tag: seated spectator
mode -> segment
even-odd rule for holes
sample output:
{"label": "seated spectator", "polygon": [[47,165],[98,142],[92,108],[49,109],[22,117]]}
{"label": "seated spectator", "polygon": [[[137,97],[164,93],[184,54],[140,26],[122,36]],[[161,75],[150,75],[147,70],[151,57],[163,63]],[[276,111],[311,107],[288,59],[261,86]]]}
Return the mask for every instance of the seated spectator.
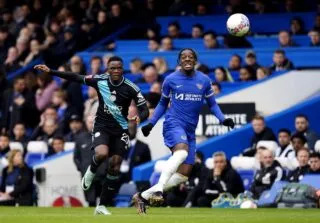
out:
{"label": "seated spectator", "polygon": [[284,30],[283,30],[279,32],[278,37],[280,47],[293,47],[297,46],[293,41],[291,38],[291,36],[289,32]]}
{"label": "seated spectator", "polygon": [[213,82],[211,86],[212,89],[215,95],[219,95],[221,92],[221,85],[217,82]]}
{"label": "seated spectator", "polygon": [[157,26],[158,27],[148,28],[146,34],[147,39],[157,39],[159,36],[159,27]]}
{"label": "seated spectator", "polygon": [[179,207],[183,206],[186,207],[190,207],[195,206],[198,196],[202,194],[202,188],[206,179],[208,175],[209,170],[205,167],[203,154],[198,151],[196,153],[195,162],[190,175],[187,181],[177,186],[172,188],[170,192],[167,193],[166,200],[166,204],[171,207]]}
{"label": "seated spectator", "polygon": [[[93,128],[95,116],[87,116],[86,121],[85,119],[86,127],[87,131],[83,131],[79,137],[75,140],[76,145],[74,151],[74,155],[73,159],[78,171],[82,174],[80,175],[83,176],[91,162],[92,158],[94,154],[94,150],[91,149],[92,135],[91,133]],[[107,168],[107,161],[101,164],[98,169],[95,177],[91,186],[89,190],[84,191],[86,201],[88,202],[90,207],[95,207],[97,199],[100,195],[101,187],[102,183],[105,178],[105,171]]]}
{"label": "seated spectator", "polygon": [[161,42],[161,46],[159,50],[161,52],[169,51],[173,51],[175,48],[174,49],[172,38],[168,36],[166,36],[162,38]]}
{"label": "seated spectator", "polygon": [[254,70],[255,73],[260,66],[257,62],[256,55],[254,51],[250,50],[251,51],[247,51],[245,57],[245,62],[247,67],[249,67]]}
{"label": "seated spectator", "polygon": [[316,132],[310,129],[309,126],[309,122],[308,117],[302,114],[300,114],[296,116],[295,121],[295,127],[296,133],[299,133],[304,135],[307,141],[308,147],[309,149],[313,150],[316,142],[319,138],[316,133]]}
{"label": "seated spectator", "polygon": [[270,128],[266,126],[265,121],[263,116],[257,115],[253,118],[253,119],[251,123],[254,131],[254,134],[251,139],[251,148],[245,150],[243,153],[244,156],[248,156],[253,157],[256,153],[256,147],[259,141],[266,140],[276,141],[276,138],[273,132]]}
{"label": "seated spectator", "polygon": [[159,75],[161,75],[167,72],[168,70],[168,66],[166,60],[162,57],[155,57],[152,62],[155,66]]}
{"label": "seated spectator", "polygon": [[7,160],[10,149],[9,145],[10,141],[9,136],[5,134],[1,134],[0,137],[0,173],[2,173],[2,169],[8,165],[8,160]]}
{"label": "seated spectator", "polygon": [[55,136],[55,138],[54,136],[51,143],[50,143],[51,145],[49,149],[49,151],[47,155],[48,156],[55,155],[60,153],[64,151],[64,145],[65,141],[64,141],[63,137],[59,136]]}
{"label": "seated spectator", "polygon": [[43,121],[43,125],[41,122],[39,125],[34,131],[32,134],[31,139],[32,140],[40,141],[44,141],[48,143],[50,143],[55,136],[57,136],[61,135],[61,131],[59,129],[56,121],[52,119],[45,119],[47,120]]}
{"label": "seated spectator", "polygon": [[215,49],[219,48],[219,44],[218,42],[216,33],[212,31],[207,31],[209,32],[205,32],[203,36],[204,44],[205,48],[208,49]]}
{"label": "seated spectator", "polygon": [[11,141],[16,142],[21,142],[24,147],[25,150],[27,145],[27,144],[29,140],[27,136],[26,137],[26,132],[25,125],[22,123],[16,123],[13,129],[13,138],[12,136]]}
{"label": "seated spectator", "polygon": [[151,85],[150,90],[149,92],[152,93],[156,93],[160,95],[161,95],[162,89],[161,83],[157,82],[155,82]]}
{"label": "seated spectator", "polygon": [[98,56],[93,56],[90,61],[90,73],[94,75],[97,74],[101,74],[103,72],[102,69],[102,59]]}
{"label": "seated spectator", "polygon": [[197,5],[196,14],[198,16],[203,16],[208,14],[209,12],[208,8],[204,3],[200,3]]}
{"label": "seated spectator", "polygon": [[235,54],[230,58],[229,63],[229,67],[227,68],[231,71],[239,71],[241,67],[242,59],[239,55]]}
{"label": "seated spectator", "polygon": [[289,173],[286,179],[290,182],[298,182],[302,180],[305,174],[309,173],[310,171],[310,167],[308,163],[309,159],[309,150],[306,148],[301,148],[297,153],[297,158],[299,165],[295,170],[289,172]]}
{"label": "seated spectator", "polygon": [[145,64],[142,69],[143,71],[142,76],[143,74],[143,77],[137,80],[136,83],[146,83],[153,84],[155,82],[161,82],[162,78],[158,75],[155,65],[152,63],[148,63],[150,64]]}
{"label": "seated spectator", "polygon": [[24,162],[23,157],[21,152],[17,150],[14,150],[10,152],[8,160],[9,162],[8,167],[4,168],[2,172],[2,179],[0,189],[0,205],[19,206],[33,206],[33,170],[27,166]]}
{"label": "seated spectator", "polygon": [[217,67],[215,70],[215,80],[217,83],[226,82],[231,82],[233,81],[231,76],[228,71],[228,70],[224,69],[226,68],[221,67]]}
{"label": "seated spectator", "polygon": [[157,40],[159,39],[153,38],[149,40],[148,43],[148,50],[151,52],[156,52],[160,50],[160,42]]}
{"label": "seated spectator", "polygon": [[5,61],[4,60],[4,64],[5,72],[8,73],[13,72],[21,68],[21,65],[19,64],[18,57],[18,51],[16,47],[10,47],[8,51],[7,57]]}
{"label": "seated spectator", "polygon": [[84,120],[86,120],[88,116],[95,116],[96,113],[99,105],[98,93],[97,92],[93,87],[88,87],[88,99],[85,101],[84,106],[84,115],[83,113]]}
{"label": "seated spectator", "polygon": [[130,63],[130,73],[133,74],[141,74],[142,72],[143,61],[142,60],[138,58],[135,58],[131,60]]}
{"label": "seated spectator", "polygon": [[256,78],[257,80],[261,80],[266,78],[270,76],[270,70],[268,68],[264,67],[259,67],[256,71]]}
{"label": "seated spectator", "polygon": [[278,133],[278,142],[279,146],[276,150],[275,153],[275,157],[286,158],[294,159],[296,156],[295,152],[290,142],[290,137],[291,135],[290,130],[286,129],[280,129]]}
{"label": "seated spectator", "polygon": [[177,22],[173,22],[168,25],[168,36],[172,38],[172,39],[181,38],[187,38],[187,35],[181,32],[181,28],[179,23]]}
{"label": "seated spectator", "polygon": [[54,91],[58,89],[58,85],[57,85],[56,81],[54,81],[51,75],[44,73],[42,74],[37,76],[37,82],[39,86],[38,90],[36,92],[36,105],[38,110],[40,111],[44,111],[51,103],[52,98]]}
{"label": "seated spectator", "polygon": [[25,59],[29,54],[29,49],[28,42],[29,44],[29,39],[25,37],[18,37],[17,41],[16,39],[16,44],[15,46],[18,51],[18,57],[17,61],[19,61],[20,62],[25,60]]}
{"label": "seated spectator", "polygon": [[298,151],[303,148],[304,148],[305,144],[306,146],[307,141],[304,135],[300,133],[294,133],[291,137],[291,143],[296,154],[297,156],[297,151]]}
{"label": "seated spectator", "polygon": [[280,164],[274,159],[274,155],[272,151],[265,149],[266,150],[262,151],[261,158],[261,169],[256,172],[254,178],[250,191],[252,192],[255,199],[259,199],[260,195],[266,190],[270,189],[274,183],[275,182],[282,180],[285,178],[285,173]]}
{"label": "seated spectator", "polygon": [[286,56],[284,51],[280,49],[279,49],[275,51],[273,57],[273,63],[270,68],[273,71],[279,71],[290,70],[294,69],[294,65],[293,64]]}
{"label": "seated spectator", "polygon": [[29,54],[24,61],[23,60],[22,66],[25,66],[31,62],[42,57],[42,53],[40,49],[40,44],[38,40],[34,39],[30,42],[30,52]]}
{"label": "seated spectator", "polygon": [[125,182],[130,182],[132,179],[132,171],[134,167],[138,166],[147,162],[151,161],[151,153],[149,148],[148,145],[142,142],[136,138],[137,130],[137,126],[136,122],[129,122],[128,127],[130,142],[130,147],[127,154],[123,159],[121,166],[122,171],[122,177]]}
{"label": "seated spectator", "polygon": [[65,137],[65,141],[69,142],[73,142],[77,140],[75,139],[80,136],[83,130],[83,124],[82,119],[79,115],[75,114],[71,115],[69,122],[70,133],[68,133]]}
{"label": "seated spectator", "polygon": [[204,29],[204,27],[200,24],[194,24],[192,27],[191,35],[192,39],[199,39],[203,37]]}
{"label": "seated spectator", "polygon": [[2,128],[2,132],[6,132],[11,133],[13,128],[16,123],[21,122],[25,123],[26,127],[31,128],[35,127],[39,120],[38,115],[38,111],[36,108],[34,97],[34,93],[30,91],[26,88],[25,80],[23,76],[19,76],[14,79],[13,84],[13,89],[9,89],[4,93],[2,101],[2,112],[1,110],[2,116],[0,120]]}
{"label": "seated spectator", "polygon": [[246,66],[247,67],[242,67],[239,72],[239,81],[244,82],[252,81],[255,80],[254,70],[250,67]]}
{"label": "seated spectator", "polygon": [[231,194],[235,197],[240,193],[244,192],[243,182],[239,174],[232,168],[230,164],[227,160],[224,152],[215,152],[213,155],[214,169],[208,172],[208,176],[204,184],[203,191],[204,194],[197,199],[197,203],[199,207],[210,207],[212,201],[218,197],[220,193],[224,193],[227,192]]}
{"label": "seated spectator", "polygon": [[224,37],[224,44],[226,48],[252,48],[252,44],[244,37],[237,37],[229,34]]}
{"label": "seated spectator", "polygon": [[312,30],[308,33],[308,35],[310,38],[310,46],[315,47],[316,47],[320,46],[320,31],[314,29]]}
{"label": "seated spectator", "polygon": [[296,17],[292,19],[290,25],[290,31],[292,35],[301,35],[305,34],[303,21],[300,18]]}
{"label": "seated spectator", "polygon": [[310,156],[309,160],[310,166],[310,170],[309,174],[320,174],[320,154],[318,153],[311,153]]}

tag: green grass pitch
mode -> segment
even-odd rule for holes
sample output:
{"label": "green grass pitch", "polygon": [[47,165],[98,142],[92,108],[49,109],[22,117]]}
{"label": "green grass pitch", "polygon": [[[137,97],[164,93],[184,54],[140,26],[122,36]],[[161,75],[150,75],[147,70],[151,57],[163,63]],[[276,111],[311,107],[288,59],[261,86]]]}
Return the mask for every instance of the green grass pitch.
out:
{"label": "green grass pitch", "polygon": [[109,208],[113,215],[107,216],[93,216],[93,208],[27,208],[23,207],[15,208],[0,207],[0,223],[96,223],[100,222],[109,223],[142,223],[146,222],[155,223],[167,223],[171,222],[178,223],[202,223],[206,222],[215,223],[254,223],[258,222],[265,223],[311,223],[315,222],[319,223],[320,219],[320,210],[312,209],[253,209],[249,210],[233,209],[206,209],[192,208],[188,209],[182,208],[153,208],[148,210],[148,214],[144,216],[138,216],[134,208]]}

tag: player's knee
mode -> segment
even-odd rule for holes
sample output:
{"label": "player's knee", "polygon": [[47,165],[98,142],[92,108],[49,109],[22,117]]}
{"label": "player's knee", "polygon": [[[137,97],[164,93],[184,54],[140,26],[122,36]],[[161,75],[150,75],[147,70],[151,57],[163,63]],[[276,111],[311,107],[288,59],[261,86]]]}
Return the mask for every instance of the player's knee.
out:
{"label": "player's knee", "polygon": [[96,158],[100,160],[102,159],[106,159],[108,155],[108,147],[106,146],[101,146],[103,145],[96,147],[95,150],[95,154]]}

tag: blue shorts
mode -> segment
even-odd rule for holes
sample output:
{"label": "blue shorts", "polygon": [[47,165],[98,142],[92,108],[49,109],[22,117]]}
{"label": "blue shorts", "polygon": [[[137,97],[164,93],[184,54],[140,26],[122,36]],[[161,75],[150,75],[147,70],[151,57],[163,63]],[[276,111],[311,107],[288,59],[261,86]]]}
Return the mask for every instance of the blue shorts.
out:
{"label": "blue shorts", "polygon": [[186,159],[183,163],[193,165],[195,161],[196,146],[196,142],[195,131],[186,131],[179,123],[175,122],[176,123],[170,122],[165,122],[163,126],[163,133],[165,145],[171,149],[176,145],[180,143],[188,144],[189,148],[188,155]]}

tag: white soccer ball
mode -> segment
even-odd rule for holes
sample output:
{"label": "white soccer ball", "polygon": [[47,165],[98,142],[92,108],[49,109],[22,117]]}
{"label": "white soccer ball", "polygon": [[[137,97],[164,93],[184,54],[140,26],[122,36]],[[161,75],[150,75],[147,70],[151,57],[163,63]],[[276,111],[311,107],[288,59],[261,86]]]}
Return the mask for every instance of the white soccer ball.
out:
{"label": "white soccer ball", "polygon": [[240,206],[241,209],[256,209],[257,207],[256,203],[251,200],[245,200]]}
{"label": "white soccer ball", "polygon": [[250,28],[250,24],[249,20],[246,15],[239,13],[237,13],[230,16],[227,21],[227,26],[228,32],[232,35],[240,37],[245,35],[249,32]]}

